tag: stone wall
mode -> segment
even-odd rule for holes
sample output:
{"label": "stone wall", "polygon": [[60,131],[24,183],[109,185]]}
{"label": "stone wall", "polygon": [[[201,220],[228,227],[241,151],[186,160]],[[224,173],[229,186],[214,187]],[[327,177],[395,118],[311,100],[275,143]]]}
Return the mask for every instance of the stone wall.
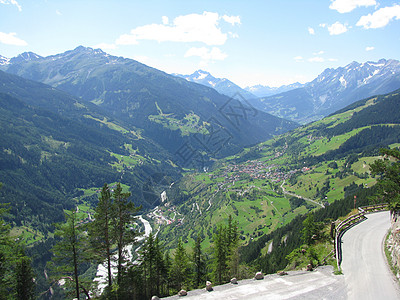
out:
{"label": "stone wall", "polygon": [[391,229],[388,238],[387,243],[387,247],[389,251],[391,258],[391,264],[396,274],[395,274],[398,280],[400,280],[400,212],[397,212],[392,214],[391,223]]}

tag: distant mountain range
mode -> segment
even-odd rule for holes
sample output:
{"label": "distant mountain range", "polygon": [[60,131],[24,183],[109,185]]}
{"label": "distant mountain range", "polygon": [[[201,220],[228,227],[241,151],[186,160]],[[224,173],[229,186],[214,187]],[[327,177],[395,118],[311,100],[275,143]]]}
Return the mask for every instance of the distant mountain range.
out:
{"label": "distant mountain range", "polygon": [[[193,149],[214,157],[236,152],[244,146],[257,143],[296,127],[296,123],[284,120],[242,104],[236,103],[229,97],[217,93],[214,89],[170,75],[130,59],[112,56],[99,49],[86,48],[81,46],[73,50],[47,57],[42,57],[31,52],[9,59],[0,69],[27,79],[45,83],[76,97],[85,103],[91,103],[108,112],[112,117],[160,145],[171,153],[176,154],[180,146],[190,142]],[[220,129],[225,131],[224,143],[212,150],[204,142],[216,146],[209,141],[209,133],[221,132]]]}
{"label": "distant mountain range", "polygon": [[272,96],[257,99],[253,99],[251,103],[257,108],[280,117],[296,121],[302,123],[307,123],[311,121],[320,119],[358,100],[378,94],[384,94],[400,88],[400,62],[396,60],[388,60],[382,59],[377,62],[369,62],[363,63],[353,62],[344,67],[340,67],[335,69],[328,68],[315,79],[302,87]]}
{"label": "distant mountain range", "polygon": [[278,87],[271,87],[262,85],[258,85],[247,87],[243,89],[233,82],[226,78],[217,78],[208,72],[201,70],[196,70],[193,74],[189,75],[185,75],[174,73],[172,75],[183,78],[191,82],[193,82],[207,86],[213,88],[222,94],[232,97],[239,93],[242,98],[248,99],[252,99],[274,95],[294,89],[299,88],[305,85],[298,83],[294,83],[289,85],[285,85]]}
{"label": "distant mountain range", "polygon": [[300,88],[304,86],[305,85],[297,82],[292,84],[280,86],[281,87],[271,87],[262,85],[258,85],[247,87],[243,90],[250,92],[254,95],[258,97],[265,97],[289,91],[295,89]]}
{"label": "distant mountain range", "polygon": [[172,75],[186,79],[188,81],[193,82],[207,86],[212,88],[222,94],[230,97],[234,97],[238,92],[243,98],[248,99],[257,98],[257,96],[253,94],[249,91],[243,89],[231,81],[225,78],[217,78],[213,76],[208,72],[201,70],[196,70],[193,74],[189,75],[183,75],[174,73]]}
{"label": "distant mountain range", "polygon": [[8,64],[10,59],[0,55],[0,66],[6,65]]}

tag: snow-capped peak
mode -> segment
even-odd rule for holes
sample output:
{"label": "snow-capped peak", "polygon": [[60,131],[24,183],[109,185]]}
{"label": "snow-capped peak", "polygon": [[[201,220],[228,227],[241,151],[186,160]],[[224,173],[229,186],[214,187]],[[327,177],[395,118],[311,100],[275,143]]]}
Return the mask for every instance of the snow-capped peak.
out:
{"label": "snow-capped peak", "polygon": [[194,72],[191,76],[193,79],[194,80],[202,80],[206,78],[208,76],[210,76],[210,73],[200,70],[198,70]]}
{"label": "snow-capped peak", "polygon": [[36,54],[32,52],[25,52],[21,54],[20,54],[16,57],[14,57],[10,59],[10,63],[17,63],[25,61],[33,61],[38,60],[43,58],[41,56]]}
{"label": "snow-capped peak", "polygon": [[0,65],[6,65],[10,64],[10,59],[0,55]]}

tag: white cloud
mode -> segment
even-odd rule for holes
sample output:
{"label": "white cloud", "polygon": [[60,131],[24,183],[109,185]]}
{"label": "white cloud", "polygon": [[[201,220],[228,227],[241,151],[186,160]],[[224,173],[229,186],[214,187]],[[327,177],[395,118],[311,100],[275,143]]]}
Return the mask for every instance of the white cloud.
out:
{"label": "white cloud", "polygon": [[321,55],[325,53],[325,52],[321,50],[321,51],[313,53],[313,55]]}
{"label": "white cloud", "polygon": [[228,33],[230,37],[235,38],[239,38],[239,35],[236,33],[228,32],[230,33]]}
{"label": "white cloud", "polygon": [[376,5],[376,0],[333,0],[329,8],[333,10],[337,10],[340,13],[346,13],[350,12],[358,7],[362,7],[362,6],[366,7]]}
{"label": "white cloud", "polygon": [[22,8],[16,0],[0,0],[0,4],[8,4],[6,5],[11,4],[17,6],[18,10],[21,11],[22,11]]}
{"label": "white cloud", "polygon": [[184,56],[187,57],[196,56],[200,57],[203,61],[207,61],[224,60],[227,56],[227,54],[222,52],[219,48],[215,47],[214,46],[211,50],[205,47],[199,47],[201,48],[193,47],[186,52]]}
{"label": "white cloud", "polygon": [[134,35],[127,34],[123,34],[117,39],[115,43],[118,45],[135,45],[139,43]]}
{"label": "white cloud", "polygon": [[56,10],[56,14],[58,15],[62,15],[62,13],[58,10]]}
{"label": "white cloud", "polygon": [[217,13],[209,12],[203,12],[203,14],[191,14],[179,16],[174,19],[171,24],[164,24],[168,20],[163,16],[163,24],[152,24],[141,26],[131,30],[130,34],[123,34],[116,40],[116,44],[127,45],[137,44],[141,40],[151,40],[161,42],[171,41],[174,42],[201,42],[208,45],[222,45],[226,42],[228,35],[222,32],[218,26],[221,19],[232,24],[240,24],[240,18],[233,16],[221,16]]}
{"label": "white cloud", "polygon": [[26,46],[28,45],[27,42],[21,39],[16,37],[16,33],[6,33],[0,32],[0,43],[1,43],[9,45],[22,46]]}
{"label": "white cloud", "polygon": [[365,29],[376,28],[381,28],[386,26],[392,19],[396,19],[396,20],[400,19],[400,5],[395,5],[391,7],[385,7],[380,9],[376,11],[372,14],[369,14],[365,16],[362,16],[356,25],[364,27]]}
{"label": "white cloud", "polygon": [[311,62],[324,62],[325,60],[324,58],[317,56],[315,57],[309,58],[308,61]]}
{"label": "white cloud", "polygon": [[313,28],[309,27],[308,26],[308,31],[310,35],[315,35],[315,30]]}
{"label": "white cloud", "polygon": [[298,56],[294,57],[294,59],[296,62],[300,62],[303,61],[303,57],[301,56]]}
{"label": "white cloud", "polygon": [[162,16],[162,22],[164,25],[168,25],[169,21],[169,18],[166,16]]}
{"label": "white cloud", "polygon": [[318,25],[321,27],[324,28],[328,25],[326,23],[322,23]]}
{"label": "white cloud", "polygon": [[141,55],[137,55],[133,57],[133,59],[142,63],[147,64],[149,63],[150,59],[149,57]]}
{"label": "white cloud", "polygon": [[241,21],[240,16],[229,16],[225,15],[222,17],[225,22],[229,23],[233,26],[237,24],[241,24]]}
{"label": "white cloud", "polygon": [[92,47],[95,49],[109,50],[113,50],[117,48],[117,46],[115,44],[101,43],[99,44],[98,44]]}
{"label": "white cloud", "polygon": [[339,22],[337,22],[333,24],[329,26],[328,25],[328,30],[331,36],[332,35],[339,35],[344,33],[348,31],[347,24],[342,24]]}
{"label": "white cloud", "polygon": [[369,46],[364,49],[367,51],[371,51],[375,49],[375,47],[371,46]]}

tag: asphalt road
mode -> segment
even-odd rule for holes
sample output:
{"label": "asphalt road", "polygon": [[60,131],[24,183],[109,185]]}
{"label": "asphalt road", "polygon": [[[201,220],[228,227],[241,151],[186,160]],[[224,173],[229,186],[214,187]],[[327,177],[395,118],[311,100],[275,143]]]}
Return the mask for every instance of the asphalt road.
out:
{"label": "asphalt road", "polygon": [[386,262],[383,250],[383,240],[390,227],[390,217],[389,212],[381,212],[367,215],[367,219],[346,232],[342,239],[342,248],[343,260],[341,265],[344,275],[333,275],[333,267],[329,266],[320,267],[313,272],[299,271],[289,272],[288,276],[268,275],[262,280],[241,280],[238,285],[227,284],[214,287],[213,292],[208,292],[203,289],[199,290],[189,291],[186,297],[173,296],[164,299],[197,299],[201,300],[216,299],[232,300],[291,299],[360,299],[364,300],[371,299],[380,299],[385,300],[400,299],[400,289]]}
{"label": "asphalt road", "polygon": [[347,299],[383,299],[387,300],[392,299],[400,299],[400,293],[399,286],[395,281],[393,276],[387,264],[383,248],[383,240],[390,227],[390,217],[389,212],[385,211],[367,215],[367,219],[349,230],[343,235],[342,242],[342,248],[343,260],[341,265],[345,280],[347,291]]}

